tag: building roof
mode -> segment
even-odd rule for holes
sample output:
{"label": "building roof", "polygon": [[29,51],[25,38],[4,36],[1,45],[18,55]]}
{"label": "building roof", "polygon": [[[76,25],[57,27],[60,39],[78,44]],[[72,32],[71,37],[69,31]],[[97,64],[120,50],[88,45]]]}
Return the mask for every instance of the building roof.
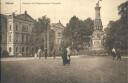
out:
{"label": "building roof", "polygon": [[52,23],[51,25],[52,29],[56,29],[54,28],[59,29],[64,29],[64,28],[63,24],[59,21],[58,23]]}
{"label": "building roof", "polygon": [[0,19],[3,18],[7,18],[7,16],[3,14],[0,14]]}
{"label": "building roof", "polygon": [[33,22],[34,20],[29,14],[28,15],[26,10],[24,14],[15,15],[14,18],[23,20]]}

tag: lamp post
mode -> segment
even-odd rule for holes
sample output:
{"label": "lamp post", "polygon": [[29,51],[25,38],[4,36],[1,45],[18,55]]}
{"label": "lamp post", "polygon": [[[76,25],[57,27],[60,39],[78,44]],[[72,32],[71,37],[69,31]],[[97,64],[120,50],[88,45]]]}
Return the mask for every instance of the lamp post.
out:
{"label": "lamp post", "polygon": [[20,15],[21,13],[21,3],[22,5],[21,0],[20,1]]}
{"label": "lamp post", "polygon": [[49,44],[49,29],[50,27],[47,22],[47,34],[46,32],[47,36],[47,55],[48,57],[50,53]]}
{"label": "lamp post", "polygon": [[44,40],[44,49],[46,53],[45,54],[46,57],[49,56],[49,29],[50,27],[48,23],[46,21],[45,23],[45,27]]}

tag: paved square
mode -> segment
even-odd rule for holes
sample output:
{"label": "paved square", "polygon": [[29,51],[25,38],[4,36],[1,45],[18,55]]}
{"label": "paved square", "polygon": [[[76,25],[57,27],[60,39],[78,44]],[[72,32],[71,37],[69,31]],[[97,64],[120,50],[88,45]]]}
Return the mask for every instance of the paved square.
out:
{"label": "paved square", "polygon": [[39,59],[22,60],[10,61],[2,61],[1,64],[1,75],[2,75],[1,79],[1,83],[128,83],[128,60],[127,58],[123,58],[122,61],[113,61],[111,56],[81,56],[79,57],[72,57],[71,56],[72,60],[70,65],[63,66],[62,63],[62,59],[60,58],[52,59],[54,58],[49,58],[46,60],[43,58],[39,60]]}

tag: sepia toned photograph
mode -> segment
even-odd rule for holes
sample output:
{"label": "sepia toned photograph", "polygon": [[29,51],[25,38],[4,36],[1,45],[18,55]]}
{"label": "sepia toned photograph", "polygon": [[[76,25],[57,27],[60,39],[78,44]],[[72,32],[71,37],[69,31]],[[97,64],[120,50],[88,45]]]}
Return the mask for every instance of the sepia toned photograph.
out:
{"label": "sepia toned photograph", "polygon": [[128,83],[128,0],[0,0],[0,83]]}

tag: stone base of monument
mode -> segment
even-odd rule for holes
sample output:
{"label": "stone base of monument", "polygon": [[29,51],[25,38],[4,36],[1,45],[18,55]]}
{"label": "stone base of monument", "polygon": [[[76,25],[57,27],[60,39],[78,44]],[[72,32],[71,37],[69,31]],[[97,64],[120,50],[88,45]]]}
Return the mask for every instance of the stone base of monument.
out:
{"label": "stone base of monument", "polygon": [[94,50],[90,49],[87,54],[89,55],[100,56],[104,56],[108,55],[108,54],[107,50],[102,49],[100,50]]}

